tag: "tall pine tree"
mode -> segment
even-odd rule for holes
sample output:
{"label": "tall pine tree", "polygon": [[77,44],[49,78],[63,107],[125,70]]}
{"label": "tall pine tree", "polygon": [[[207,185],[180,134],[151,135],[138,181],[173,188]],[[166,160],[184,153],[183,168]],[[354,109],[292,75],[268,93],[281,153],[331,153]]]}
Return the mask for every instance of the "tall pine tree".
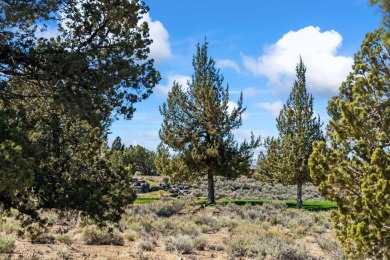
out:
{"label": "tall pine tree", "polygon": [[160,132],[162,143],[174,150],[175,155],[171,156],[167,154],[168,150],[161,146],[156,160],[158,169],[162,174],[169,175],[175,178],[189,180],[197,177],[206,176],[208,181],[208,203],[215,203],[214,184],[214,176],[219,175],[229,177],[234,177],[249,171],[250,161],[253,154],[253,149],[259,145],[259,139],[255,139],[253,135],[249,143],[245,141],[240,145],[234,139],[232,130],[239,128],[243,122],[241,117],[244,112],[242,94],[237,103],[237,107],[229,113],[228,105],[229,99],[228,87],[222,86],[223,78],[215,67],[215,61],[207,56],[207,42],[201,46],[197,44],[197,52],[192,61],[194,72],[191,81],[187,82],[187,88],[175,82],[166,102],[160,107],[160,111],[164,118]]}
{"label": "tall pine tree", "polygon": [[266,150],[266,154],[260,154],[257,168],[258,174],[261,179],[267,178],[286,185],[297,185],[297,206],[299,209],[302,205],[302,185],[310,180],[310,174],[308,166],[308,159],[312,151],[312,142],[324,139],[321,128],[322,124],[319,118],[315,116],[313,108],[313,98],[311,94],[307,93],[305,76],[306,68],[301,58],[299,63],[296,67],[296,74],[297,78],[294,83],[292,90],[276,121],[279,134],[278,138],[268,138],[264,143]]}

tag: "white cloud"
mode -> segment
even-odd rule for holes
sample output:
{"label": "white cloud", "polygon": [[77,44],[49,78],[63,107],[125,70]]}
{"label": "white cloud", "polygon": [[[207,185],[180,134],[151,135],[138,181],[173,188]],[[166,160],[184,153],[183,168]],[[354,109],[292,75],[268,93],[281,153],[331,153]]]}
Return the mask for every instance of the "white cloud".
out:
{"label": "white cloud", "polygon": [[282,110],[283,105],[281,101],[277,101],[275,102],[264,102],[257,104],[256,103],[256,107],[259,107],[264,109],[271,113],[271,114],[276,117],[279,115],[281,108]]}
{"label": "white cloud", "polygon": [[154,59],[157,63],[172,56],[171,49],[169,41],[169,36],[168,32],[160,21],[153,21],[149,13],[145,13],[147,14],[143,14],[143,17],[140,22],[144,21],[148,22],[149,28],[149,33],[152,40],[153,38],[153,43],[149,46],[150,50],[150,57]]}
{"label": "white cloud", "polygon": [[254,97],[260,94],[266,94],[270,93],[270,91],[269,89],[263,90],[265,89],[261,89],[250,87],[243,89],[243,94],[245,98],[247,98]]}
{"label": "white cloud", "polygon": [[232,113],[234,109],[238,108],[238,107],[237,103],[232,101],[228,101],[228,113],[230,114]]}
{"label": "white cloud", "polygon": [[239,72],[241,71],[238,65],[234,61],[227,59],[223,59],[221,60],[216,61],[216,67],[217,67],[221,69],[227,68],[225,69],[231,69],[237,73],[241,73]]}
{"label": "white cloud", "polygon": [[[172,56],[172,53],[169,41],[169,34],[163,24],[159,21],[153,21],[149,13],[141,15],[144,17],[138,23],[147,22],[149,26],[149,33],[150,37],[153,41],[149,47],[150,51],[150,57],[154,59],[157,63],[162,61]],[[47,27],[44,31],[41,32],[38,30],[37,36],[47,38],[59,36],[60,34],[58,30],[57,25],[52,25]],[[62,20],[62,26],[66,28],[66,19]]]}
{"label": "white cloud", "polygon": [[192,78],[186,75],[174,74],[176,75],[168,75],[167,85],[160,85],[156,86],[156,90],[165,96],[167,96],[169,91],[170,91],[175,81],[178,83],[185,89],[187,88],[187,81],[190,81],[191,79]]}
{"label": "white cloud", "polygon": [[297,31],[291,31],[287,33],[275,43],[269,46],[265,50],[265,54],[256,59],[248,56],[242,55],[243,61],[246,68],[255,75],[262,76],[266,76],[271,84],[281,87],[291,89],[292,83],[295,77],[295,67],[299,60],[300,54],[307,68],[306,76],[308,88],[310,92],[321,94],[328,97],[337,93],[342,81],[346,79],[353,63],[353,57],[337,55],[337,49],[341,46],[342,40],[342,36],[337,32],[333,30],[321,32],[319,27],[308,26]]}

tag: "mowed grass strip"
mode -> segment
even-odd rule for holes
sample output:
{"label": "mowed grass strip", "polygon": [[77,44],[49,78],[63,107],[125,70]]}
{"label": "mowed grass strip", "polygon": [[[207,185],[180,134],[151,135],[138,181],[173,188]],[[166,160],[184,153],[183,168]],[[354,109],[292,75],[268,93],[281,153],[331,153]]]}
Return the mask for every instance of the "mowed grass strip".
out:
{"label": "mowed grass strip", "polygon": [[[312,200],[308,200],[303,202],[303,208],[310,211],[319,211],[324,210],[337,209],[337,204],[334,202],[328,201]],[[257,205],[261,205],[266,202],[273,202],[270,200],[242,200],[224,199],[216,200],[217,204],[222,204],[233,203],[241,206],[246,204]],[[160,198],[137,198],[133,204],[149,204],[160,200]],[[279,201],[281,202],[285,202],[288,208],[296,208],[296,201],[292,200],[285,201]],[[195,201],[198,205],[207,204],[207,200],[203,199]]]}
{"label": "mowed grass strip", "polygon": [[137,198],[134,202],[134,204],[150,204],[155,202],[161,200],[160,198]]}

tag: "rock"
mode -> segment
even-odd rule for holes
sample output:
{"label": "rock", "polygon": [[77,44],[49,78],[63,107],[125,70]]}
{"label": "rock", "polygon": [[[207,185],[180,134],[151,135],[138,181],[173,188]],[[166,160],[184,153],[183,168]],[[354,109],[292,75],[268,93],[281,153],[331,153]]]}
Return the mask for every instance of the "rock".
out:
{"label": "rock", "polygon": [[158,191],[162,188],[159,186],[151,186],[150,189],[150,191]]}

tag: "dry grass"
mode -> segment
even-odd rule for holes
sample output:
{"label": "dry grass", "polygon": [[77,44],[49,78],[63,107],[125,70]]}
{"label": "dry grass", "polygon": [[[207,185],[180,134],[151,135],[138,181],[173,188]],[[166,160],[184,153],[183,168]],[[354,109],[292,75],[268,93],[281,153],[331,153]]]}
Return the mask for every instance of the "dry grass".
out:
{"label": "dry grass", "polygon": [[[48,232],[36,232],[35,241],[27,233],[23,233],[15,214],[3,214],[3,220],[0,224],[0,250],[7,254],[7,259],[42,259],[42,257],[56,259],[178,259],[242,259],[345,259],[339,245],[334,238],[330,218],[330,212],[312,212],[305,210],[288,209],[284,203],[272,202],[261,205],[248,205],[240,206],[233,204],[202,208],[191,199],[175,199],[158,201],[152,204],[142,205],[134,205],[128,208],[121,221],[107,228],[101,229],[88,220],[81,220],[75,215],[60,216],[53,212],[44,212],[51,224]],[[38,240],[41,244],[32,244]]]}

